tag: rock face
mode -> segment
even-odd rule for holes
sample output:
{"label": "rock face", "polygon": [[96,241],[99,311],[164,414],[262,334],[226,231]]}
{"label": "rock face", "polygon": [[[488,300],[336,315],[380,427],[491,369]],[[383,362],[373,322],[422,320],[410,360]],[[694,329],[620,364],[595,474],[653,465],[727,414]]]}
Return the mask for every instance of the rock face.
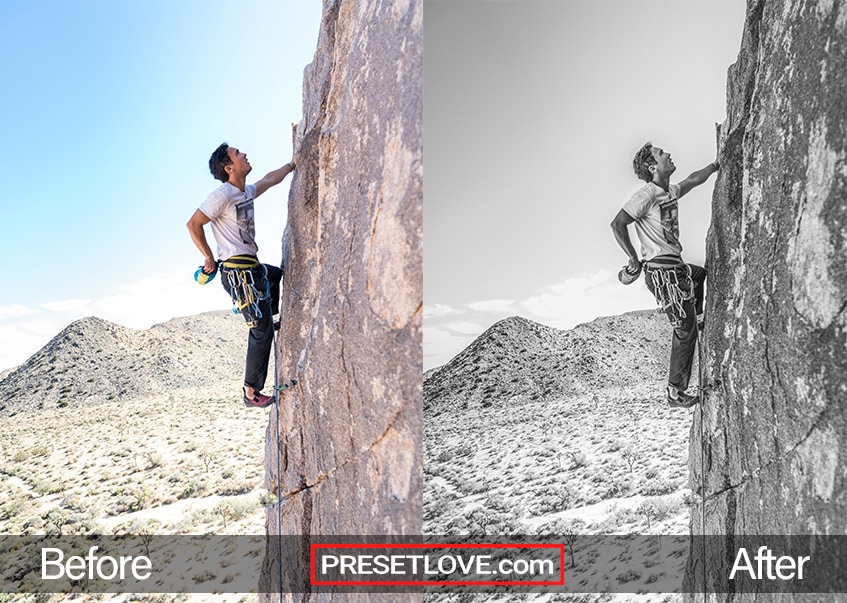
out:
{"label": "rock face", "polygon": [[[847,2],[762,1],[750,0],[739,59],[729,70],[727,119],[719,131],[724,150],[713,200],[713,220],[708,240],[707,260],[709,272],[704,382],[711,389],[692,429],[690,463],[693,490],[705,485],[705,526],[702,522],[702,507],[691,513],[693,534],[844,534],[847,505],[847,289],[847,36]],[[710,553],[710,571],[725,572],[720,552]],[[696,580],[702,580],[702,568],[697,567]]]}
{"label": "rock face", "polygon": [[[275,412],[271,412],[266,453],[266,487],[273,492],[281,484],[282,504],[268,511],[268,534],[304,535],[303,543],[322,535],[420,535],[422,511],[422,183],[423,38],[421,1],[326,0],[315,59],[305,71],[303,117],[293,135],[300,154],[290,193],[288,223],[283,240],[284,275],[279,360],[281,380],[296,378],[300,384],[281,394],[277,429]],[[262,588],[276,599],[278,573],[271,553],[265,559]],[[362,595],[312,591],[309,600],[344,600]],[[420,595],[398,595],[392,600],[413,600]],[[287,595],[299,601],[303,594]]]}

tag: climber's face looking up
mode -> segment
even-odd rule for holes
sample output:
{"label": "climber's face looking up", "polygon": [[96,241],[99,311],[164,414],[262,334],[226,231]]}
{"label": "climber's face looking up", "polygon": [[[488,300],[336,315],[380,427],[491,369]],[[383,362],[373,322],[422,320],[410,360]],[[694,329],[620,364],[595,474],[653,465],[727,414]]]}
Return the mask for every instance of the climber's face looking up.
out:
{"label": "climber's face looking up", "polygon": [[249,174],[252,169],[252,167],[247,159],[246,153],[245,153],[234,147],[228,147],[227,153],[231,162],[226,168],[227,172],[236,174],[236,176],[242,178]]}
{"label": "climber's face looking up", "polygon": [[650,166],[650,171],[656,173],[662,176],[668,176],[674,172],[676,168],[671,158],[671,155],[660,148],[654,146],[651,149],[651,153],[656,162],[653,166]]}

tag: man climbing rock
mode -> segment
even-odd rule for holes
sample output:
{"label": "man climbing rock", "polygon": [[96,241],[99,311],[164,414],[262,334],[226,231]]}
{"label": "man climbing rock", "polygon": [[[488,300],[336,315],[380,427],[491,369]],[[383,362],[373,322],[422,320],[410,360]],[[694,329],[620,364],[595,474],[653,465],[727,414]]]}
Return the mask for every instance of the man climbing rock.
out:
{"label": "man climbing rock", "polygon": [[[702,184],[720,168],[717,161],[693,173],[677,184],[670,184],[670,177],[676,169],[670,154],[648,142],[634,155],[633,166],[636,175],[647,183],[633,194],[611,223],[615,238],[630,260],[618,276],[626,285],[637,279],[643,268],[647,287],[655,297],[659,307],[666,312],[674,329],[673,334],[667,392],[668,403],[672,407],[689,407],[701,401],[698,395],[687,394],[700,323],[697,316],[703,313],[703,296],[706,271],[703,267],[685,263],[682,258],[682,247],[679,240],[678,200],[695,187]],[[633,247],[627,227],[633,223],[641,246],[641,261]]]}
{"label": "man climbing rock", "polygon": [[263,408],[273,403],[276,397],[261,394],[266,377],[274,335],[273,315],[279,308],[279,285],[283,271],[278,267],[260,263],[257,257],[258,247],[254,239],[254,199],[281,182],[296,167],[292,161],[269,173],[254,184],[246,185],[246,178],[252,169],[245,153],[223,142],[211,155],[209,166],[212,176],[224,183],[209,194],[187,223],[192,240],[204,257],[202,273],[213,276],[219,266],[207,242],[204,226],[210,222],[220,260],[222,284],[231,297],[235,306],[250,326],[243,391],[243,401],[246,406]]}

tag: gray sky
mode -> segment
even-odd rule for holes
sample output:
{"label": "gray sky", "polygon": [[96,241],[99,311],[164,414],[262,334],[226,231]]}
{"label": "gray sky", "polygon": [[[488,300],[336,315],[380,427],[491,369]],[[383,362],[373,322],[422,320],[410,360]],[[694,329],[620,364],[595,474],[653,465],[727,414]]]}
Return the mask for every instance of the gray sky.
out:
{"label": "gray sky", "polygon": [[[608,223],[641,183],[631,171],[633,153],[647,140],[671,152],[678,169],[671,181],[677,181],[715,159],[715,124],[725,120],[726,71],[738,55],[746,7],[742,0],[512,1],[425,0],[424,144],[425,148],[425,369],[445,363],[496,320],[516,314],[563,329],[591,319],[655,305],[642,282],[624,288],[614,276],[626,259],[613,237]],[[680,201],[680,221],[686,261],[703,264],[714,177]]]}

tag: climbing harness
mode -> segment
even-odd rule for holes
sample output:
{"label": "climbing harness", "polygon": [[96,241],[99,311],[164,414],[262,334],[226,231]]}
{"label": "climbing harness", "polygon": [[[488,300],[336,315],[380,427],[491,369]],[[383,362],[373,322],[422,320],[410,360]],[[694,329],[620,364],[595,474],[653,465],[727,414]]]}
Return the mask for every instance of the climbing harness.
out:
{"label": "climbing harness", "polygon": [[680,261],[671,263],[657,261],[647,261],[645,264],[654,295],[659,306],[659,310],[667,314],[674,329],[680,327],[687,314],[683,307],[685,302],[694,300],[694,288],[690,265]]}
{"label": "climbing harness", "polygon": [[234,256],[222,262],[222,263],[233,305],[233,313],[243,315],[250,329],[256,326],[263,315],[259,307],[260,302],[270,298],[270,284],[267,278],[267,270],[254,256]]}

